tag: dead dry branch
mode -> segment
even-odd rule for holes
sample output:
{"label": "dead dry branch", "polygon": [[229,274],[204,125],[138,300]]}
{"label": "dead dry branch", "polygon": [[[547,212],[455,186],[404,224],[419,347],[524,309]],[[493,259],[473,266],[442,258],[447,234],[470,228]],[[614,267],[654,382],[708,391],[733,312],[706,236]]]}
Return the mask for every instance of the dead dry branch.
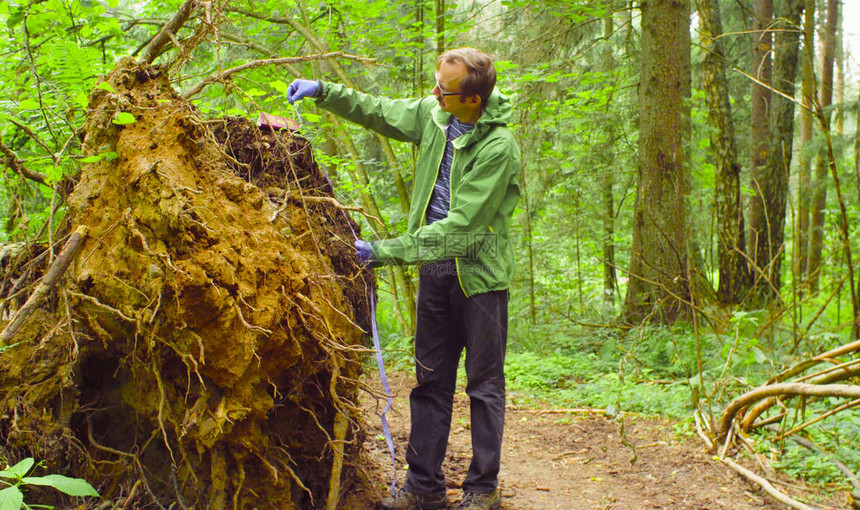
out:
{"label": "dead dry branch", "polygon": [[[856,408],[860,403],[860,384],[852,384],[860,375],[860,359],[855,357],[860,349],[860,342],[851,342],[800,362],[777,375],[764,385],[753,389],[736,398],[725,407],[714,430],[704,430],[697,419],[697,430],[712,450],[718,444],[722,445],[720,460],[745,477],[758,484],[776,499],[793,508],[813,508],[787,496],[774,487],[765,477],[758,475],[725,457],[735,440],[743,440],[745,449],[755,451],[748,444],[751,440],[744,434],[749,430],[764,427],[775,431],[775,441],[790,439],[805,447],[815,450],[840,469],[855,489],[856,493],[860,494],[856,475],[838,460],[816,448],[810,441],[797,435],[810,426],[823,421],[841,412]],[[775,425],[794,415],[804,416],[801,423],[779,427]],[[840,402],[832,402],[824,397],[832,397],[849,400]],[[774,416],[765,416],[770,410],[775,408]],[[711,425],[705,420],[704,426]],[[818,402],[815,406],[809,405]]]}
{"label": "dead dry branch", "polygon": [[176,34],[189,18],[193,11],[198,7],[199,0],[185,0],[174,15],[160,30],[144,50],[141,56],[141,62],[148,64],[152,64],[163,48],[167,43],[174,39]]}
{"label": "dead dry branch", "polygon": [[39,172],[31,170],[24,166],[22,161],[18,159],[17,155],[7,146],[0,140],[0,152],[2,152],[5,157],[4,163],[17,174],[22,177],[41,184],[50,187],[47,181],[47,177],[43,174]]}
{"label": "dead dry branch", "polygon": [[72,261],[80,250],[87,235],[88,227],[81,226],[70,237],[60,254],[51,266],[42,281],[24,304],[0,333],[0,345],[8,345],[25,322],[42,303],[45,299],[55,288],[60,278],[65,272]]}
{"label": "dead dry branch", "polygon": [[183,94],[183,98],[189,99],[200,93],[205,87],[213,83],[227,81],[233,75],[249,69],[268,66],[274,66],[294,64],[310,61],[331,59],[336,58],[342,58],[361,62],[366,64],[375,63],[375,59],[346,54],[342,52],[331,52],[329,53],[296,57],[283,57],[257,60],[249,62],[207,77],[187,91]]}
{"label": "dead dry branch", "polygon": [[728,466],[749,480],[757,484],[770,495],[775,499],[791,508],[799,510],[816,510],[815,508],[798,501],[788,496],[779,490],[771,483],[767,479],[756,474],[752,471],[729,459],[722,458],[721,461]]}

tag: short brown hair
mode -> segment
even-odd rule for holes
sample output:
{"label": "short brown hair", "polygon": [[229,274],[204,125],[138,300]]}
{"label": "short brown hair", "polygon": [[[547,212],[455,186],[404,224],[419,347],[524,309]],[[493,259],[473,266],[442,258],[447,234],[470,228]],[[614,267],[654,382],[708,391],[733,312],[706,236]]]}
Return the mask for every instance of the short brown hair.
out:
{"label": "short brown hair", "polygon": [[460,83],[462,97],[477,95],[481,98],[484,107],[495,86],[496,80],[496,71],[492,57],[474,48],[465,47],[450,50],[443,53],[437,58],[436,65],[437,70],[444,63],[463,64],[467,69],[468,73]]}

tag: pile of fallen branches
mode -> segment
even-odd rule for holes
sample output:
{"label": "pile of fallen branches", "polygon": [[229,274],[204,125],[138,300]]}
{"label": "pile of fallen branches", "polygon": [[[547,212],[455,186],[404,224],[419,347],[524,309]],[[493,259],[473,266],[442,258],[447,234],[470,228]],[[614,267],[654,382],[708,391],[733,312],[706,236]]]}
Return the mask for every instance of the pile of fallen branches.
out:
{"label": "pile of fallen branches", "polygon": [[[742,475],[758,484],[776,499],[793,508],[806,509],[814,508],[798,501],[780,491],[764,476],[759,475],[727,457],[734,446],[739,445],[758,461],[764,472],[772,472],[764,458],[756,453],[749,432],[764,428],[775,442],[790,440],[821,455],[838,468],[853,487],[852,497],[855,507],[860,508],[860,480],[854,472],[842,462],[823,451],[808,439],[800,435],[809,427],[837,414],[860,406],[860,341],[855,341],[802,361],[785,370],[762,385],[737,397],[725,407],[717,424],[703,418],[697,413],[696,420],[700,436],[713,451],[719,449],[719,459]],[[832,398],[839,399],[834,404]]]}

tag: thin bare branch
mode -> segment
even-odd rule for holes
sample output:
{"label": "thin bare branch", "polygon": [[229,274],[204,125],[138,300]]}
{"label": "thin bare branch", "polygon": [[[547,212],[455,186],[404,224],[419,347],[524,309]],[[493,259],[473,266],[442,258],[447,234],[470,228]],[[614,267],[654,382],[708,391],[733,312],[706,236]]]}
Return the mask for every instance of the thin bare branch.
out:
{"label": "thin bare branch", "polygon": [[770,84],[764,82],[738,68],[734,68],[734,70],[761,86],[773,92],[803,108],[815,114],[815,110],[801,101],[796,100],[795,98],[777,89]]}
{"label": "thin bare branch", "polygon": [[354,206],[347,206],[342,204],[333,197],[326,197],[310,196],[292,193],[288,190],[284,197],[284,201],[281,207],[273,213],[269,220],[271,224],[284,210],[288,200],[303,201],[321,203],[328,203],[339,209],[361,213],[366,218],[375,222],[384,228],[384,224],[380,218],[371,214],[366,212],[363,208]]}
{"label": "thin bare branch", "polygon": [[346,54],[342,52],[331,52],[329,53],[296,57],[286,57],[256,60],[241,65],[207,77],[183,94],[183,98],[188,99],[199,93],[208,85],[217,82],[222,82],[228,79],[232,75],[250,69],[272,65],[284,65],[316,60],[322,60],[334,58],[343,58],[358,61],[367,64],[376,63],[375,59]]}
{"label": "thin bare branch", "polygon": [[24,124],[17,120],[9,116],[9,121],[16,126],[24,131],[39,145],[56,161],[56,157],[53,152],[41,139],[33,130]]}
{"label": "thin bare branch", "polygon": [[780,441],[788,436],[790,436],[810,426],[844,410],[851,409],[860,405],[860,399],[857,399],[850,402],[843,404],[797,426],[777,436],[773,441]]}
{"label": "thin bare branch", "polygon": [[768,383],[782,381],[799,374],[809,368],[818,364],[853,352],[860,351],[860,339],[833,349],[801,362],[794,366],[784,371],[771,379]]}
{"label": "thin bare branch", "polygon": [[23,166],[22,162],[18,159],[16,154],[0,140],[0,150],[5,156],[5,164],[15,172],[23,177],[28,179],[50,187],[50,186],[47,182],[47,177],[43,174],[39,172],[30,170]]}
{"label": "thin bare branch", "polygon": [[0,344],[5,345],[17,332],[36,308],[40,306],[46,297],[53,289],[81,248],[87,236],[87,227],[81,226],[72,234],[54,263],[48,270],[43,280],[16,314],[14,318],[9,322],[0,334]]}
{"label": "thin bare branch", "polygon": [[719,460],[746,478],[756,483],[769,494],[774,498],[792,508],[800,510],[815,510],[815,508],[795,500],[778,490],[766,479],[758,475],[746,468],[729,459],[724,458]]}
{"label": "thin bare branch", "polygon": [[176,13],[153,39],[145,49],[141,57],[141,61],[146,63],[151,64],[159,54],[161,49],[187,21],[193,11],[197,6],[197,0],[185,0]]}
{"label": "thin bare branch", "polygon": [[[850,379],[853,377],[860,375],[860,367],[853,364],[844,363],[836,366],[837,370],[827,370],[814,374],[807,378],[798,379],[793,383],[799,383],[805,380],[807,383],[817,385],[826,385]],[[777,403],[777,396],[772,396],[762,400],[749,408],[745,413],[740,427],[744,430],[748,430],[761,424],[754,423],[759,417],[770,408]],[[779,395],[787,398],[782,400],[789,400],[794,395]]]}

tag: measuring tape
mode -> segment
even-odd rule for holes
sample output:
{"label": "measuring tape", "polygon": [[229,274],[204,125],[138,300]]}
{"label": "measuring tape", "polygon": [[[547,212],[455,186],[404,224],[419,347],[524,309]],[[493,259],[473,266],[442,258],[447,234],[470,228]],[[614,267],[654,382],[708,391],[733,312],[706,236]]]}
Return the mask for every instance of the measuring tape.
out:
{"label": "measuring tape", "polygon": [[[386,397],[386,404],[380,415],[383,433],[390,454],[392,469],[392,478],[390,489],[392,496],[396,491],[396,475],[397,471],[394,444],[389,424],[387,418],[387,413],[393,405],[393,399],[383,360],[377,325],[375,300],[372,289],[367,289],[370,305],[371,330],[376,360],[381,381]],[[361,239],[353,228],[346,210],[340,209],[347,219],[347,223],[356,241]],[[333,192],[335,186],[322,165],[318,163],[320,170]],[[298,109],[298,103],[292,105],[301,128],[305,128],[305,123]],[[317,134],[311,140],[316,140]]]}

